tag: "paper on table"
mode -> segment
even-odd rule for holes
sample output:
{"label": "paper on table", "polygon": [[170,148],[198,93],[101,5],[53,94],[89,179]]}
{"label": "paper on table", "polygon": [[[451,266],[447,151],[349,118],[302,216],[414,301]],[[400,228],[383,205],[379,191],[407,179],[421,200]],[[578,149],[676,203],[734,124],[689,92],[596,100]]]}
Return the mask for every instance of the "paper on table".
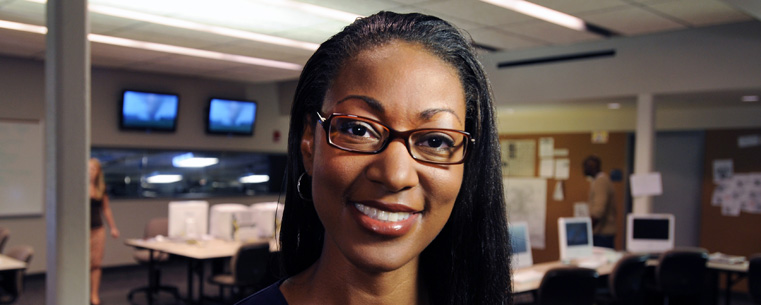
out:
{"label": "paper on table", "polygon": [[550,158],[542,158],[540,161],[540,177],[551,178],[553,177],[554,173],[554,159]]}
{"label": "paper on table", "polygon": [[632,196],[636,197],[643,196],[651,196],[658,195],[662,194],[662,190],[661,175],[659,172],[652,172],[654,173],[636,174],[631,175],[630,180]]}

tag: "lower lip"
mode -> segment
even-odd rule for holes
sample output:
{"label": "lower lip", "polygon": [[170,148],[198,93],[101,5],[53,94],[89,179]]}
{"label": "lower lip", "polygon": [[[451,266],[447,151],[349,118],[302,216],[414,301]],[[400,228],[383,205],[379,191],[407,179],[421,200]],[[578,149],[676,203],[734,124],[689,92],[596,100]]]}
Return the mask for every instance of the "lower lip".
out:
{"label": "lower lip", "polygon": [[390,222],[377,220],[370,217],[362,213],[352,205],[352,214],[359,224],[364,228],[374,233],[390,237],[398,237],[403,235],[410,231],[420,214],[421,213],[412,213],[409,218],[401,221]]}

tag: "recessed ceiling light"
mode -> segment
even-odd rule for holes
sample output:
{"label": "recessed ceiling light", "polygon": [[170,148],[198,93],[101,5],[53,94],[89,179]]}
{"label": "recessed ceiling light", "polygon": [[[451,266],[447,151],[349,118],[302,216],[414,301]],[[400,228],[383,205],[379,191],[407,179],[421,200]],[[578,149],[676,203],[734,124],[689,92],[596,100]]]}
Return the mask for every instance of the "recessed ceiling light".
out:
{"label": "recessed ceiling light", "polygon": [[619,109],[621,108],[621,104],[619,103],[608,103],[607,107],[609,108],[607,109]]}
{"label": "recessed ceiling light", "polygon": [[757,95],[746,95],[741,98],[742,102],[758,102],[759,100],[759,96]]}

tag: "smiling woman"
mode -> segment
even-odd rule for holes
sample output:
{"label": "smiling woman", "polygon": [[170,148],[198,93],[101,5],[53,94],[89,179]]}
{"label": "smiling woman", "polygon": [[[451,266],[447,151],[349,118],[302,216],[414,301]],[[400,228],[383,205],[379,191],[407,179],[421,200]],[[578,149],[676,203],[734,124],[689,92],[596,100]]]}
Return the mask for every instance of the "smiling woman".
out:
{"label": "smiling woman", "polygon": [[321,45],[305,66],[298,85],[291,115],[286,201],[280,239],[284,268],[289,277],[240,302],[249,304],[510,304],[509,251],[497,137],[489,85],[467,39],[447,22],[432,16],[382,12],[359,20]]}

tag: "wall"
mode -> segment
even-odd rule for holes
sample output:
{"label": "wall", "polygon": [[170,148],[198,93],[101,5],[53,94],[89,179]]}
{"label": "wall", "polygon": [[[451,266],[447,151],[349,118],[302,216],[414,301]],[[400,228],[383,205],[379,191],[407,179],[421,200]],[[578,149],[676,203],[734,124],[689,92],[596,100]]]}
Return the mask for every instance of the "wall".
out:
{"label": "wall", "polygon": [[[565,46],[540,48],[488,54],[484,56],[484,64],[494,88],[494,93],[500,106],[521,105],[607,97],[635,96],[640,93],[652,93],[657,94],[749,88],[761,88],[761,53],[761,21],[739,23],[632,37],[623,37]],[[524,60],[588,52],[600,50],[615,50],[615,56],[611,57],[529,65],[498,69],[497,64],[501,62]]]}
{"label": "wall", "polygon": [[[211,150],[286,152],[289,116],[280,114],[278,87],[274,84],[249,84],[106,69],[94,68],[92,72],[92,102],[91,141],[93,146],[112,147],[179,148]],[[44,66],[42,62],[16,58],[0,57],[0,112],[0,118],[44,120]],[[117,113],[121,91],[125,88],[174,92],[180,94],[180,109],[177,131],[171,134],[151,134],[119,130]],[[123,244],[123,238],[141,237],[145,225],[150,218],[167,214],[166,200],[112,200],[111,206],[122,236],[119,240],[108,239],[104,266],[133,264],[132,249]],[[253,137],[234,137],[206,135],[204,131],[203,116],[210,96],[251,99],[258,102],[257,124]],[[30,273],[44,272],[46,257],[45,221],[44,215],[25,217],[0,218],[0,226],[11,228],[12,234],[8,245],[28,244],[34,247],[35,255],[29,268]],[[217,198],[209,200],[211,204],[227,202],[251,203],[255,202],[276,201],[276,196],[263,197]],[[278,142],[273,141],[274,131],[279,131],[281,136]]]}

